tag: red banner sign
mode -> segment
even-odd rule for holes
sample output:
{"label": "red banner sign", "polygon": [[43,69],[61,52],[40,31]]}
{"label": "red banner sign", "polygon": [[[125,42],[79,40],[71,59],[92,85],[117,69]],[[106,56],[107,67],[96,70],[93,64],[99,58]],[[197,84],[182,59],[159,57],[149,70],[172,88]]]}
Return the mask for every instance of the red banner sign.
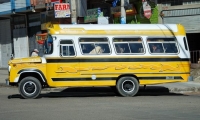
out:
{"label": "red banner sign", "polygon": [[69,3],[60,3],[58,4],[54,4],[55,18],[63,18],[70,17],[70,7]]}
{"label": "red banner sign", "polygon": [[142,0],[143,7],[144,15],[147,19],[151,19],[150,18],[152,14],[151,9],[151,7],[146,0]]}
{"label": "red banner sign", "polygon": [[70,5],[68,4],[63,3],[59,4],[55,4],[54,6],[54,10],[69,10],[70,9]]}

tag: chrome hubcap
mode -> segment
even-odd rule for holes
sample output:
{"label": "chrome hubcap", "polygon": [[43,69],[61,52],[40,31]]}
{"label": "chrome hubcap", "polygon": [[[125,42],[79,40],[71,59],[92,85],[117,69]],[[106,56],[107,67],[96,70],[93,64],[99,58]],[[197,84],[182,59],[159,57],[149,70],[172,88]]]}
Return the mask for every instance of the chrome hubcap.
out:
{"label": "chrome hubcap", "polygon": [[26,82],[23,86],[23,92],[24,90],[25,94],[30,95],[34,94],[36,92],[37,88],[36,84],[34,82],[30,81]]}
{"label": "chrome hubcap", "polygon": [[122,84],[122,88],[124,92],[126,92],[130,93],[134,91],[135,87],[135,85],[133,81],[131,80],[125,80]]}

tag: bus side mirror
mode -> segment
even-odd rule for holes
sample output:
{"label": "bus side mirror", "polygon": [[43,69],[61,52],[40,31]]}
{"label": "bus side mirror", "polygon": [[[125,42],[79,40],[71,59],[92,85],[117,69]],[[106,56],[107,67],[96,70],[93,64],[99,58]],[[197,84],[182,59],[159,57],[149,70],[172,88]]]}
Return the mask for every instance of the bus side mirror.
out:
{"label": "bus side mirror", "polygon": [[11,60],[14,59],[14,54],[11,54]]}

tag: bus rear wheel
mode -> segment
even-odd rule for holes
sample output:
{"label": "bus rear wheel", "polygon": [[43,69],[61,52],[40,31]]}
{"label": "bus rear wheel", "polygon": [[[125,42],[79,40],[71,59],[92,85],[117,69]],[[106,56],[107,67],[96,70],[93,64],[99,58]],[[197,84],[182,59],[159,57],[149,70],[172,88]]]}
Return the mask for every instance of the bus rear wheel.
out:
{"label": "bus rear wheel", "polygon": [[36,78],[34,77],[26,77],[22,79],[19,84],[19,92],[23,98],[27,99],[36,98],[38,97],[41,92],[41,88],[42,89],[40,81]]}
{"label": "bus rear wheel", "polygon": [[139,83],[137,79],[133,77],[129,76],[125,76],[127,77],[121,77],[117,82],[117,83],[116,87],[118,92],[121,96],[127,97],[131,97],[136,95],[139,89]]}

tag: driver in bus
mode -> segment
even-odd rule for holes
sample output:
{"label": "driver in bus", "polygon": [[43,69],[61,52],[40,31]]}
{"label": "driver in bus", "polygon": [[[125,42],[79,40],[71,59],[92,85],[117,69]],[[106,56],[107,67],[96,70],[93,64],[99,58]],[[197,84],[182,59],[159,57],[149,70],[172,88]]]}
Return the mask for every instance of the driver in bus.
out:
{"label": "driver in bus", "polygon": [[34,49],[31,54],[31,57],[37,57],[39,52],[37,49]]}

